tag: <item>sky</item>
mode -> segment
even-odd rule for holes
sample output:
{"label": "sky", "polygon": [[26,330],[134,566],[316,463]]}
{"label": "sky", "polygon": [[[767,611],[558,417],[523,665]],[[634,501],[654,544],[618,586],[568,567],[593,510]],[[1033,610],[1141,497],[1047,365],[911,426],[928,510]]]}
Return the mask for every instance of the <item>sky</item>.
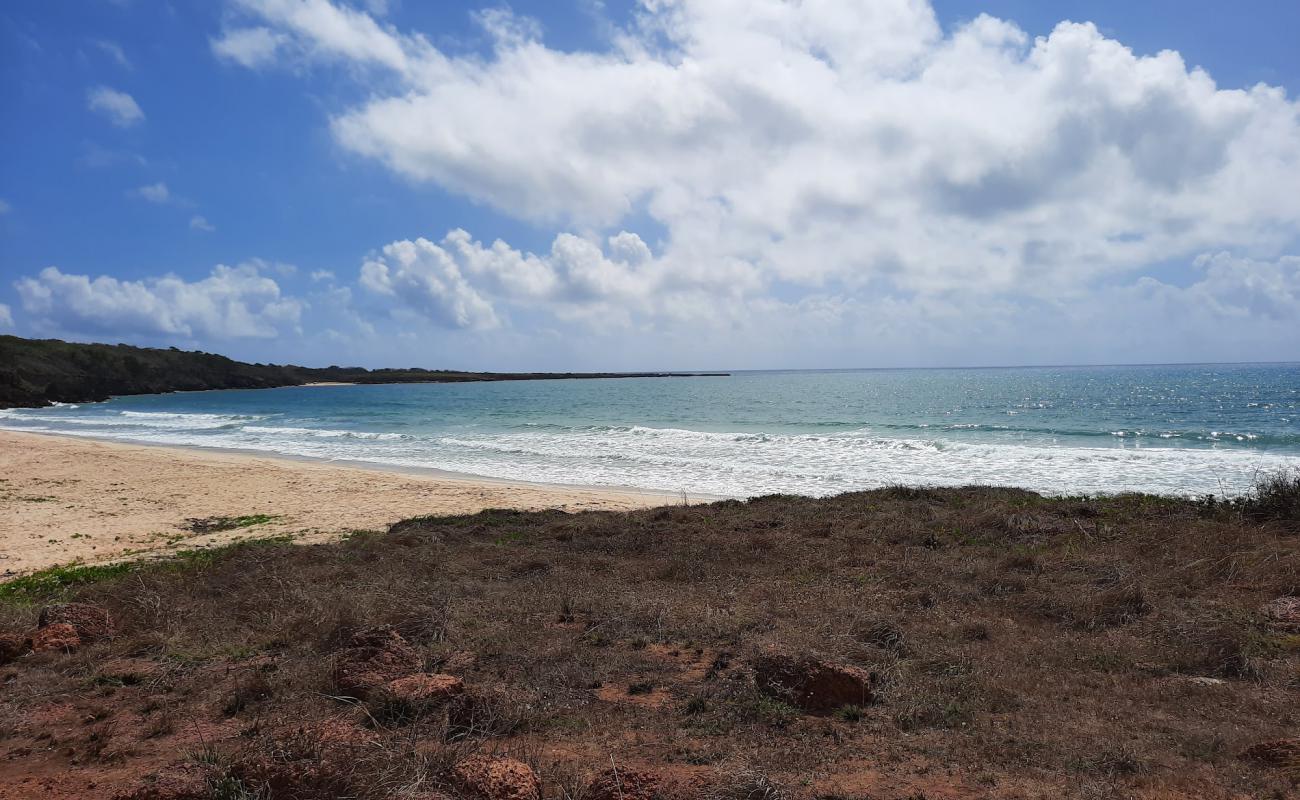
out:
{"label": "sky", "polygon": [[940,0],[518,0],[510,4],[400,0],[13,0],[0,13],[0,333],[201,349],[259,362],[511,370],[763,369],[1300,360],[1300,17],[1300,3]]}

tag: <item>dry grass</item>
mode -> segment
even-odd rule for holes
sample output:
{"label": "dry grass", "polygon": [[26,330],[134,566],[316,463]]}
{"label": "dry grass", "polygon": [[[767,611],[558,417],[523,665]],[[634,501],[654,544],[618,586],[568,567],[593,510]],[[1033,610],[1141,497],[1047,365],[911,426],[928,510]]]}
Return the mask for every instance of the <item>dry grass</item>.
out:
{"label": "dry grass", "polygon": [[[445,777],[455,759],[475,749],[515,753],[539,768],[548,797],[581,797],[585,778],[615,761],[713,777],[699,797],[1285,797],[1296,790],[1286,770],[1246,763],[1237,754],[1257,741],[1292,736],[1300,725],[1300,651],[1261,617],[1261,603],[1300,592],[1300,536],[1275,516],[1255,516],[1235,507],[1136,495],[1099,499],[1047,499],[1015,489],[892,489],[819,500],[786,496],[622,513],[486,512],[474,516],[416,519],[330,546],[241,546],[184,567],[145,567],[73,589],[78,599],[108,607],[119,621],[119,636],[69,656],[35,655],[9,666],[0,732],[10,749],[31,749],[8,768],[93,770],[106,757],[155,769],[201,739],[210,750],[213,796],[393,797],[452,790]],[[329,680],[331,655],[359,627],[392,624],[418,649],[427,669],[454,672],[470,687],[466,697],[441,714],[410,714],[339,699]],[[748,666],[756,655],[771,648],[846,662],[875,673],[878,703],[811,716],[760,693]],[[40,727],[58,740],[90,732],[74,718],[90,701],[120,709],[71,762],[56,749],[31,747]],[[94,686],[96,665],[126,655],[167,664],[163,678],[132,685]],[[0,631],[34,623],[36,606],[0,606]],[[316,723],[360,732],[355,743],[327,743]]]}

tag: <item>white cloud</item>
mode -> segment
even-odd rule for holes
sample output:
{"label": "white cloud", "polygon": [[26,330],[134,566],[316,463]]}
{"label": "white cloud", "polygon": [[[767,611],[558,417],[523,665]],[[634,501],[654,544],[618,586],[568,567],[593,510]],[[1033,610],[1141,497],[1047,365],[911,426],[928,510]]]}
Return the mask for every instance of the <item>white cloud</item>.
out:
{"label": "white cloud", "polygon": [[1090,25],[1065,23],[1033,42],[1016,26],[984,15],[945,37],[924,1],[681,0],[643,3],[636,25],[620,32],[607,53],[550,50],[520,18],[499,11],[478,18],[497,43],[491,57],[447,55],[419,35],[399,32],[356,10],[323,1],[239,0],[244,13],[286,36],[295,52],[389,73],[399,84],[372,81],[370,98],[335,115],[331,128],[341,145],[410,179],[438,184],[521,218],[565,224],[579,230],[610,230],[643,211],[666,229],[665,258],[699,264],[743,261],[771,280],[816,287],[834,279],[858,285],[883,276],[908,291],[929,291],[959,283],[980,290],[1024,290],[1046,296],[1151,262],[1223,247],[1278,248],[1300,229],[1300,195],[1283,187],[1300,184],[1300,132],[1296,105],[1279,89],[1220,90],[1204,72],[1188,69],[1175,52],[1140,58]]}
{"label": "white cloud", "polygon": [[103,52],[115,63],[119,66],[125,69],[132,69],[133,66],[122,47],[117,43],[110,40],[102,39],[94,40],[94,44]]}
{"label": "white cloud", "polygon": [[498,319],[491,304],[468,283],[455,260],[447,251],[424,239],[413,241],[399,241],[384,247],[382,253],[366,261],[361,268],[360,284],[372,293],[392,299],[442,325],[453,328],[488,329],[498,326]]}
{"label": "white cloud", "polygon": [[[1046,351],[1078,342],[1114,360],[1127,345],[1096,324],[1134,336],[1158,319],[1178,329],[1176,307],[1215,330],[1238,325],[1229,340],[1263,342],[1272,320],[1300,321],[1285,252],[1300,240],[1300,146],[1300,106],[1278,88],[1223,89],[1172,51],[1141,57],[1088,24],[1063,23],[1036,40],[1010,22],[983,16],[945,33],[924,0],[643,0],[628,27],[613,29],[603,50],[565,51],[546,46],[535,23],[499,9],[474,15],[493,43],[489,53],[456,54],[351,6],[320,0],[232,0],[231,24],[220,42],[250,31],[275,45],[237,63],[346,66],[333,74],[361,83],[363,99],[334,110],[329,127],[339,145],[412,181],[434,184],[557,232],[548,252],[530,253],[454,230],[439,242],[416,238],[394,242],[363,266],[361,284],[371,294],[455,328],[509,326],[515,309],[541,310],[562,318],[696,336],[704,325],[743,348],[757,341],[823,343],[838,335],[855,364],[865,340],[892,343],[898,353],[929,341],[933,353],[977,352],[985,341]],[[1193,264],[1199,271],[1183,287],[1134,277],[1148,264]],[[651,245],[629,230],[656,231]]]}
{"label": "white cloud", "polygon": [[130,127],[143,121],[145,116],[142,110],[131,95],[105,86],[97,86],[87,92],[87,107],[91,110],[104,115],[110,122],[119,127]]}
{"label": "white cloud", "polygon": [[213,232],[217,229],[202,215],[193,215],[188,223],[191,230],[203,232]]}
{"label": "white cloud", "polygon": [[215,54],[245,67],[254,68],[273,62],[281,45],[285,43],[288,37],[274,32],[264,27],[253,27],[225,31],[220,38],[211,40],[211,46]]}
{"label": "white cloud", "polygon": [[628,323],[636,319],[714,317],[717,302],[739,299],[759,285],[755,272],[746,264],[717,264],[703,270],[667,259],[655,259],[647,243],[634,233],[620,232],[603,242],[566,233],[557,236],[546,254],[524,253],[499,240],[486,247],[462,229],[454,229],[436,244],[428,239],[400,240],[385,246],[382,255],[368,260],[361,269],[360,283],[371,292],[390,297],[448,327],[494,328],[498,323],[498,304],[540,309],[566,319],[604,320],[603,324]]}
{"label": "white cloud", "polygon": [[12,207],[10,203],[4,199],[0,199],[0,215],[4,215],[10,213]]}
{"label": "white cloud", "polygon": [[1203,277],[1185,287],[1174,286],[1151,278],[1144,278],[1126,292],[1168,312],[1169,319],[1181,329],[1191,322],[1205,330],[1218,331],[1232,327],[1280,324],[1289,329],[1300,320],[1300,257],[1287,256],[1271,261],[1244,258],[1222,252],[1214,254],[1204,254],[1195,259],[1193,267]]}
{"label": "white cloud", "polygon": [[314,282],[331,281],[335,280],[335,275],[333,271],[327,270],[315,270],[310,273],[310,279]]}
{"label": "white cloud", "polygon": [[282,262],[274,262],[259,258],[254,258],[246,263],[256,266],[260,270],[264,272],[273,272],[284,278],[292,277],[298,273],[298,267],[293,264]]}
{"label": "white cloud", "polygon": [[88,141],[83,143],[83,152],[78,162],[91,168],[107,168],[122,164],[131,164],[143,167],[148,165],[148,161],[144,156],[127,151],[106,148],[93,142]]}
{"label": "white cloud", "polygon": [[159,204],[166,204],[172,200],[172,196],[169,189],[165,183],[160,181],[156,183],[142,186],[132,191],[131,194],[151,202]]}
{"label": "white cloud", "polygon": [[10,329],[15,325],[10,307],[6,304],[0,303],[0,328]]}
{"label": "white cloud", "polygon": [[324,0],[232,0],[232,5],[266,22],[271,28],[264,25],[228,28],[211,44],[218,55],[248,66],[260,66],[281,55],[310,60],[344,59],[365,65],[386,67],[403,73],[423,69],[426,58],[438,58],[437,52],[420,36],[402,36],[382,25],[366,12]]}
{"label": "white cloud", "polygon": [[41,329],[87,334],[226,339],[233,338],[272,338],[297,327],[305,304],[296,298],[283,296],[276,281],[260,273],[260,262],[231,267],[218,264],[207,278],[191,282],[172,274],[140,281],[123,281],[112,277],[65,274],[55,267],[44,268],[38,275],[14,282],[24,309]]}

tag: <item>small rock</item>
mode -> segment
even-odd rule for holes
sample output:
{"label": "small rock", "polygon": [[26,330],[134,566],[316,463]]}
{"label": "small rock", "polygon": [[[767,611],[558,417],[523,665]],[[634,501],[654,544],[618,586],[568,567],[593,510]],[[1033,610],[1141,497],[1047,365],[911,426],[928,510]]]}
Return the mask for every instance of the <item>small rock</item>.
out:
{"label": "small rock", "polygon": [[758,687],[764,693],[809,711],[820,712],[831,712],[846,706],[865,706],[872,703],[874,676],[859,668],[825,661],[811,657],[794,657],[777,654],[766,654],[755,661],[755,676]]}
{"label": "small rock", "polygon": [[453,776],[460,789],[480,800],[540,800],[540,781],[532,769],[522,761],[507,757],[476,755],[463,760],[454,767]]}
{"label": "small rock", "polygon": [[81,640],[74,626],[66,623],[55,623],[37,629],[31,634],[29,646],[33,652],[71,651],[81,646]]}
{"label": "small rock", "polygon": [[89,642],[105,638],[110,638],[117,632],[110,613],[105,609],[93,605],[77,603],[68,603],[44,607],[41,611],[38,620],[38,629],[57,624],[67,624],[74,627],[79,637],[84,641]]}
{"label": "small rock", "polygon": [[1272,625],[1283,629],[1300,631],[1300,597],[1292,596],[1283,596],[1265,604],[1261,609]]}
{"label": "small rock", "polygon": [[1177,676],[1169,680],[1185,685],[1204,687],[1213,687],[1226,685],[1227,681],[1223,679],[1204,676]]}
{"label": "small rock", "polygon": [[609,768],[595,777],[589,787],[586,796],[587,800],[658,800],[661,796],[662,779],[658,774],[651,771],[622,768]]}
{"label": "small rock", "polygon": [[357,697],[364,697],[372,691],[393,681],[418,671],[421,667],[421,660],[418,654],[391,625],[362,630],[352,636],[348,647],[336,656],[333,675],[335,685],[341,691]]}
{"label": "small rock", "polygon": [[437,705],[464,692],[464,685],[460,678],[445,674],[416,674],[390,681],[386,686],[386,694],[393,700],[414,708]]}
{"label": "small rock", "polygon": [[6,664],[20,657],[28,650],[26,638],[18,634],[0,633],[0,665]]}

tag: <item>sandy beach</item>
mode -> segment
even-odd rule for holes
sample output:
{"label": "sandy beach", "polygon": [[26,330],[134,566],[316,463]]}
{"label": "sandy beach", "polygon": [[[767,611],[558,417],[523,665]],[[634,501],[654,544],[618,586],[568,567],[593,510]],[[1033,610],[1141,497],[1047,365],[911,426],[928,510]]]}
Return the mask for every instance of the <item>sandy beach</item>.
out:
{"label": "sandy beach", "polygon": [[[92,563],[223,544],[243,538],[289,535],[306,543],[334,539],[351,530],[378,530],[399,519],[426,514],[472,513],[488,507],[587,509],[625,509],[681,501],[662,494],[527,484],[395,472],[218,451],[134,445],[58,436],[0,431],[0,579],[59,564]],[[195,534],[186,520],[219,517],[248,517],[258,515],[274,517],[270,521],[220,532]]]}

